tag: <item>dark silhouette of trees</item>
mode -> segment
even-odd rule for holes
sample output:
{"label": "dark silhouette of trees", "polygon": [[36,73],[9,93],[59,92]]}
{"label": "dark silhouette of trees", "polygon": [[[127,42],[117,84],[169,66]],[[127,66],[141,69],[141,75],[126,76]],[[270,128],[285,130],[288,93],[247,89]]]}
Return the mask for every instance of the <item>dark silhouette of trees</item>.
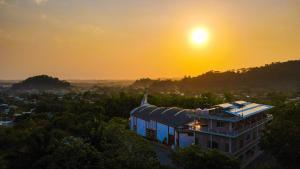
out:
{"label": "dark silhouette of trees", "polygon": [[300,150],[300,102],[292,102],[294,103],[283,104],[274,108],[273,113],[274,118],[272,122],[266,129],[261,143],[261,147],[267,152],[273,155],[276,159],[279,164],[281,164],[282,168],[289,169],[299,168]]}
{"label": "dark silhouette of trees", "polygon": [[202,150],[199,146],[191,146],[183,149],[179,149],[173,153],[172,158],[174,162],[175,163],[179,166],[184,169],[234,169],[238,169],[240,168],[239,163],[235,158],[232,158],[220,153],[220,152],[213,150],[206,151]]}
{"label": "dark silhouette of trees", "polygon": [[21,82],[14,84],[13,85],[11,88],[13,90],[50,90],[65,89],[69,89],[71,85],[70,84],[69,82],[58,80],[60,79],[49,76],[45,75],[44,75],[41,75],[37,76],[31,77]]}
{"label": "dark silhouette of trees", "polygon": [[[278,62],[264,65],[266,66],[249,68],[245,68],[237,70],[232,70],[223,72],[215,71],[210,71],[201,75],[194,77],[185,77],[179,81],[173,80],[155,80],[147,79],[148,83],[144,87],[149,87],[149,90],[161,92],[164,91],[173,91],[175,90],[185,92],[185,93],[190,92],[217,91],[245,90],[255,90],[259,89],[268,90],[283,90],[281,91],[300,90],[300,60],[294,60],[296,61],[281,62],[283,63]],[[137,85],[142,86],[144,80],[138,80],[131,86],[135,87]]]}

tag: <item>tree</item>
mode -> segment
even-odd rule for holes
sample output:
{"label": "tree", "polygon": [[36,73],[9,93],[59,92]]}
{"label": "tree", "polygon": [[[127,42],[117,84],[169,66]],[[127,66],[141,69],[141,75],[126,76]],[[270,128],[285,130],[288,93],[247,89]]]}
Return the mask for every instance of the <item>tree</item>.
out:
{"label": "tree", "polygon": [[96,150],[93,146],[88,143],[85,143],[81,138],[69,137],[65,137],[57,146],[53,146],[51,150],[50,149],[50,154],[43,157],[35,163],[34,163],[32,168],[34,169],[38,169],[42,168],[47,169],[87,169],[102,168],[103,164],[103,158],[101,157],[101,153]]}
{"label": "tree", "polygon": [[234,158],[229,157],[215,150],[210,150],[206,151],[202,150],[199,146],[194,145],[183,149],[179,149],[175,151],[172,155],[172,158],[175,164],[176,164],[184,169],[239,169],[239,162]]}
{"label": "tree", "polygon": [[224,96],[226,102],[230,102],[234,101],[234,97],[230,92],[226,92],[225,91]]}
{"label": "tree", "polygon": [[291,103],[279,106],[273,109],[273,114],[274,119],[271,124],[265,129],[263,137],[260,146],[267,152],[273,155],[281,165],[283,168],[290,169],[299,168],[300,150],[300,109],[300,102],[296,103]]}
{"label": "tree", "polygon": [[126,169],[159,169],[159,162],[157,158],[156,154],[152,147],[148,141],[138,136],[127,129],[126,130],[125,120],[117,118],[113,118],[107,125],[103,133],[104,137],[101,143],[103,149],[102,152],[105,157],[105,166],[110,169],[121,169],[119,168]]}

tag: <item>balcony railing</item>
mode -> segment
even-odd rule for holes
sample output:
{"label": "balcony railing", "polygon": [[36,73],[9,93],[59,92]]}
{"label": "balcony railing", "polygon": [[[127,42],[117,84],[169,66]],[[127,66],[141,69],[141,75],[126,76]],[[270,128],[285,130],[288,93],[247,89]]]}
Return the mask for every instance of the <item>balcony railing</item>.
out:
{"label": "balcony railing", "polygon": [[244,126],[241,128],[237,130],[232,129],[234,130],[233,131],[225,130],[211,129],[208,127],[200,127],[192,126],[191,125],[190,130],[193,130],[197,132],[201,132],[205,133],[218,135],[230,137],[236,137],[261,125],[269,121],[273,118],[272,115],[268,115],[267,117],[261,120],[251,124]]}

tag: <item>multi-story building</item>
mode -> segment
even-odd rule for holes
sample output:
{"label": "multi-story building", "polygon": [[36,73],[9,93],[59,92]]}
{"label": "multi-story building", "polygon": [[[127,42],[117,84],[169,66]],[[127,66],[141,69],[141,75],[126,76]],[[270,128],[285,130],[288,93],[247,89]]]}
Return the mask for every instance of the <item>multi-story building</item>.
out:
{"label": "multi-story building", "polygon": [[208,109],[200,110],[196,110],[195,115],[196,119],[189,129],[195,131],[195,144],[199,144],[203,148],[208,148],[217,149],[229,154],[233,155],[239,158],[245,164],[251,161],[261,153],[258,146],[259,140],[262,134],[262,130],[265,124],[272,119],[271,115],[267,114],[267,110],[271,109],[273,107],[271,106],[254,103],[251,103],[243,101],[236,101],[236,102],[217,105],[212,108]]}
{"label": "multi-story building", "polygon": [[245,165],[259,155],[260,151],[258,145],[259,140],[262,134],[262,130],[265,124],[272,119],[271,115],[267,114],[267,110],[271,109],[272,106],[242,101],[238,101],[231,103],[220,104],[207,109],[183,109],[175,107],[159,107],[152,105],[147,102],[147,97],[145,96],[140,106],[131,111],[131,121],[130,125],[132,130],[138,134],[152,140],[155,140],[172,147],[185,147],[194,144],[198,144],[204,149],[217,149],[230,155],[238,157],[243,163]]}

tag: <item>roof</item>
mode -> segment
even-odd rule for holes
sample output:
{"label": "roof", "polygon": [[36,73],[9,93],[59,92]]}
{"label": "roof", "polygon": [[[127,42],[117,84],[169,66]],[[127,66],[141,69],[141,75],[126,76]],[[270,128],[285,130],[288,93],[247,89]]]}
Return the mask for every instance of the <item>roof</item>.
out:
{"label": "roof", "polygon": [[245,105],[249,103],[245,101],[235,101],[234,103],[241,105]]}
{"label": "roof", "polygon": [[175,127],[184,125],[194,120],[191,114],[194,114],[194,110],[190,109],[184,109],[176,107],[159,107],[151,105],[147,105],[145,106],[141,106],[138,108],[133,110],[132,115],[138,118],[144,119],[144,120],[148,121],[152,120],[170,126]]}
{"label": "roof", "polygon": [[220,104],[217,106],[224,108],[224,109],[227,108],[233,107],[235,105],[228,103],[222,103],[224,104]]}
{"label": "roof", "polygon": [[[200,117],[204,118],[221,120],[226,121],[237,121],[249,117],[267,110],[271,109],[273,106],[247,102],[245,101],[236,101],[231,103],[225,103],[217,105],[209,109],[200,110],[196,109],[186,109],[175,107],[158,107],[145,102],[140,106],[136,108],[131,111],[131,115],[144,120],[148,121],[152,120],[170,126],[175,127],[179,126],[186,125],[191,122],[193,122],[195,117]],[[194,113],[197,111],[199,113]]]}
{"label": "roof", "polygon": [[[272,106],[266,105],[254,103],[252,103],[244,101],[237,101],[232,103],[227,103],[218,105],[216,106],[222,107],[224,112],[232,115],[245,118],[256,114],[270,109],[274,106]],[[233,106],[228,106],[226,107],[223,105],[228,104],[232,105]]]}

